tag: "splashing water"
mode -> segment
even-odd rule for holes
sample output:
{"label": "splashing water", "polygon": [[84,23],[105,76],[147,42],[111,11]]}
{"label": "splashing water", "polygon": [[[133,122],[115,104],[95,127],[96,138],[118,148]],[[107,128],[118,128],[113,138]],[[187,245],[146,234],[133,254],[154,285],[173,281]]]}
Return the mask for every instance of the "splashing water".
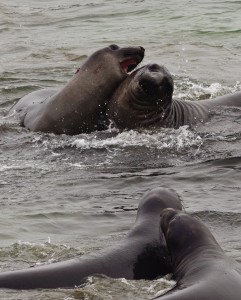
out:
{"label": "splashing water", "polygon": [[177,88],[178,92],[175,94],[175,98],[179,100],[196,100],[209,99],[217,97],[223,95],[231,93],[233,93],[240,90],[240,83],[238,80],[236,83],[233,87],[229,87],[225,86],[218,82],[213,83],[209,84],[205,83],[199,83],[194,81],[190,79],[183,80],[183,78],[181,78],[181,82],[177,82]]}
{"label": "splashing water", "polygon": [[140,132],[132,130],[119,133],[113,137],[109,137],[103,140],[99,139],[97,135],[92,136],[91,138],[87,137],[83,138],[78,138],[71,142],[71,146],[80,149],[98,149],[118,147],[121,148],[141,146],[144,146],[148,148],[155,148],[160,150],[167,149],[173,149],[177,151],[194,146],[200,147],[202,143],[201,137],[188,129],[188,126],[183,126],[176,130],[174,129],[161,129],[158,131],[153,132],[149,131]]}

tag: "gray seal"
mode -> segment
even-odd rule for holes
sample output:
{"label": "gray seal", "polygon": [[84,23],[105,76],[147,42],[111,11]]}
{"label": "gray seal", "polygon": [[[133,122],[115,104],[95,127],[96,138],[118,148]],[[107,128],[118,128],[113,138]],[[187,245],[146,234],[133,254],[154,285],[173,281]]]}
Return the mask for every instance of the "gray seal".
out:
{"label": "gray seal", "polygon": [[207,121],[210,115],[210,111],[220,106],[232,106],[241,107],[241,92],[230,94],[213,99],[196,101],[185,101],[173,99],[173,95],[174,85],[172,76],[166,68],[157,64],[148,64],[136,70],[127,78],[121,83],[112,96],[107,107],[107,113],[110,120],[114,122],[115,126],[120,129],[133,129],[153,127],[164,127],[177,128],[184,125],[194,125],[199,122]]}
{"label": "gray seal", "polygon": [[171,208],[163,210],[161,217],[161,226],[167,245],[168,250],[170,254],[172,265],[174,270],[173,279],[177,281],[176,287],[162,296],[155,299],[166,300],[212,300],[216,299],[221,300],[239,300],[241,297],[241,266],[234,260],[226,255],[207,227],[199,220],[183,212]]}
{"label": "gray seal", "polygon": [[10,110],[8,115],[20,119],[21,125],[32,131],[50,132],[58,134],[68,134],[73,135],[83,133],[87,133],[98,129],[98,124],[102,110],[116,88],[141,61],[144,56],[144,48],[140,47],[131,47],[121,48],[116,45],[112,45],[97,51],[89,57],[72,78],[64,87],[58,90],[52,88],[35,91],[25,96],[15,105]]}
{"label": "gray seal", "polygon": [[173,190],[166,188],[156,188],[144,194],[139,204],[135,223],[127,235],[118,245],[91,255],[84,256],[63,262],[59,262],[43,266],[16,271],[5,272],[0,274],[0,288],[23,289],[70,287],[79,286],[87,276],[99,274],[114,278],[139,279],[153,279],[171,272],[170,262],[163,235],[160,231],[160,214],[163,209],[170,207],[177,209],[182,209],[180,198]]}

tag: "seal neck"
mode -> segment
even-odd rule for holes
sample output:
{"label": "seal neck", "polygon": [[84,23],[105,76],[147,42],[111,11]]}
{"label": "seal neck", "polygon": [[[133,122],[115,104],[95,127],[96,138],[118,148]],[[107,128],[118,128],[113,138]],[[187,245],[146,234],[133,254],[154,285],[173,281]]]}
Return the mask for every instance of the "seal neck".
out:
{"label": "seal neck", "polygon": [[136,112],[133,116],[133,120],[137,119],[136,120],[136,126],[146,127],[157,126],[169,127],[172,125],[172,121],[170,125],[170,120],[171,120],[170,116],[172,112],[172,99],[159,99],[158,96],[152,97],[154,96],[147,96],[140,88],[136,87],[128,90],[129,95],[127,97],[134,100],[130,101],[130,110]]}
{"label": "seal neck", "polygon": [[173,126],[171,127],[178,128],[183,125],[187,125],[191,126],[194,125],[198,122],[202,122],[206,120],[208,113],[207,109],[201,104],[197,103],[197,101],[179,100],[173,100],[172,103],[171,114],[171,118],[173,121]]}
{"label": "seal neck", "polygon": [[190,245],[190,247],[179,253],[175,254],[175,258],[172,254],[171,258],[174,270],[175,270],[173,274],[173,279],[178,281],[187,276],[193,276],[206,267],[207,263],[208,265],[210,261],[217,261],[217,265],[221,259],[222,261],[225,254],[221,248],[218,244],[216,245],[204,244],[196,248],[195,245]]}

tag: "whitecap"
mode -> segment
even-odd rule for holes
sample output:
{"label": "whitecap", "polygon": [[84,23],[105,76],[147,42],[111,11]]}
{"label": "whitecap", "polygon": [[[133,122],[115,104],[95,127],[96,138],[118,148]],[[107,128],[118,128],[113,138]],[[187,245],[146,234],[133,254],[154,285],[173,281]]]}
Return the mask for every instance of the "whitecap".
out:
{"label": "whitecap", "polygon": [[188,147],[199,146],[203,143],[201,137],[194,132],[189,129],[188,126],[183,126],[178,129],[162,129],[154,131],[145,131],[141,132],[132,130],[118,133],[116,136],[108,137],[105,139],[99,139],[96,135],[92,136],[78,138],[71,142],[71,146],[80,149],[84,150],[89,149],[107,149],[116,148],[139,147],[143,146],[147,148],[166,149],[173,149],[178,151]]}
{"label": "whitecap", "polygon": [[199,83],[192,81],[194,80],[188,79],[184,80],[182,79],[181,83],[177,83],[177,91],[179,92],[174,93],[174,97],[179,100],[192,100],[209,99],[216,98],[216,97],[230,93],[233,93],[240,90],[241,86],[239,81],[237,81],[233,87],[229,86],[226,86],[218,82],[210,83],[212,84],[204,83]]}

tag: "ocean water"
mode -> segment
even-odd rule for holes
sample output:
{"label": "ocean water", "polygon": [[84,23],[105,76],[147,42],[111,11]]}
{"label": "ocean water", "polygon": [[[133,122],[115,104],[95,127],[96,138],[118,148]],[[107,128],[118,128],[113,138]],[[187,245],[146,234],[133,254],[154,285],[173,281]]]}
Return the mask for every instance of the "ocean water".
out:
{"label": "ocean water", "polygon": [[[18,98],[38,88],[61,86],[69,80],[77,68],[89,54],[112,43],[122,46],[141,45],[147,50],[142,65],[151,62],[164,64],[174,76],[176,98],[194,100],[211,98],[240,90],[241,67],[241,22],[240,17],[241,1],[174,1],[140,0],[133,1],[95,0],[91,1],[35,0],[1,0],[0,7],[0,226],[0,271],[18,269],[61,260],[96,251],[121,240],[135,220],[138,203],[144,192],[158,186],[169,186],[175,189],[182,197],[186,211],[202,219],[209,227],[221,245],[230,256],[241,261],[241,110],[232,108],[217,111],[206,124],[199,124],[194,128],[182,127],[178,129],[160,129],[156,131],[130,131],[120,132],[116,129],[74,136],[32,133],[5,118],[5,114]],[[0,299],[149,299],[159,292],[171,287],[173,283],[168,279],[152,281],[133,281],[91,278],[83,288],[70,289],[23,291],[0,290]]]}

